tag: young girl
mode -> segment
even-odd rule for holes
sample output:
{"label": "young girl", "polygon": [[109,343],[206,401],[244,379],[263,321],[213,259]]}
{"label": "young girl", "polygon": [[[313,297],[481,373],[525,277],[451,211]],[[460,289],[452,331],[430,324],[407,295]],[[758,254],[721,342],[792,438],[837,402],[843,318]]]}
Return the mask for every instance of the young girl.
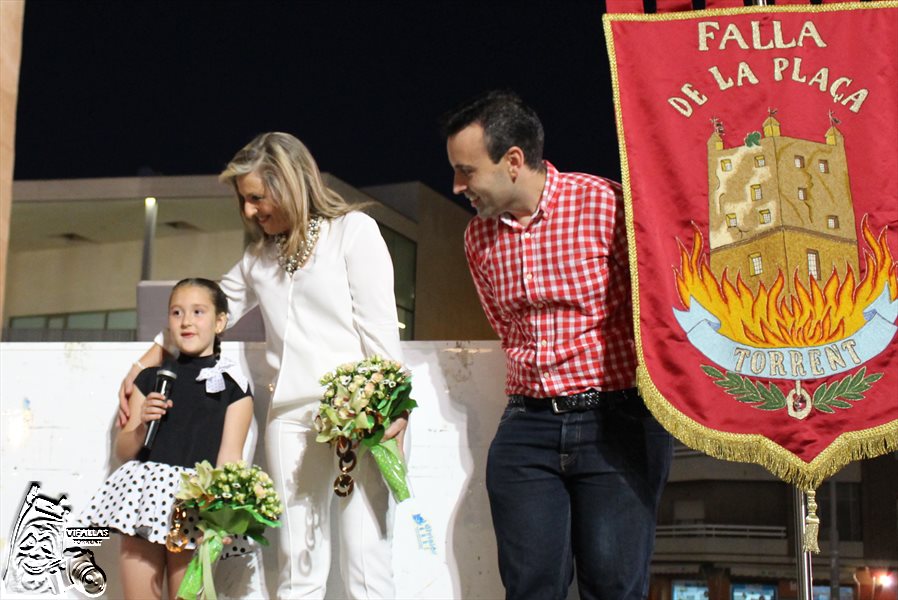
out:
{"label": "young girl", "polygon": [[[219,286],[210,280],[196,278],[182,280],[176,284],[170,296],[168,321],[174,344],[180,352],[177,362],[167,366],[177,374],[168,400],[154,390],[158,367],[144,369],[135,380],[135,390],[130,399],[130,419],[116,436],[115,451],[119,459],[127,462],[112,474],[90,502],[78,521],[122,532],[120,566],[125,599],[161,598],[164,575],[167,571],[169,598],[174,598],[193,552],[187,549],[179,553],[169,552],[164,544],[170,527],[174,496],[180,485],[180,473],[205,460],[217,464],[241,460],[243,448],[253,415],[253,407],[247,379],[231,361],[220,358],[220,336],[227,322],[228,302]],[[155,439],[149,451],[143,448],[148,424],[160,420]],[[182,530],[191,540],[190,548],[194,548],[196,539],[201,533],[187,524]]]}

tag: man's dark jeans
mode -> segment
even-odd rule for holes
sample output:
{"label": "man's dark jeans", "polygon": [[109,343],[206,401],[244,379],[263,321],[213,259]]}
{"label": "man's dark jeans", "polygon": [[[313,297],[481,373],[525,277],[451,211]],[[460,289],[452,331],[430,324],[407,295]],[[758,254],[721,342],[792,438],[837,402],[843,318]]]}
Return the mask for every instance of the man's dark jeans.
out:
{"label": "man's dark jeans", "polygon": [[623,390],[619,397],[594,410],[554,414],[547,401],[546,408],[507,407],[489,451],[487,467],[487,486],[498,547],[500,573],[508,599],[563,600],[571,583],[575,559],[581,600],[627,600],[647,597],[650,561],[653,549],[657,507],[670,466],[672,439],[650,414],[634,390]]}

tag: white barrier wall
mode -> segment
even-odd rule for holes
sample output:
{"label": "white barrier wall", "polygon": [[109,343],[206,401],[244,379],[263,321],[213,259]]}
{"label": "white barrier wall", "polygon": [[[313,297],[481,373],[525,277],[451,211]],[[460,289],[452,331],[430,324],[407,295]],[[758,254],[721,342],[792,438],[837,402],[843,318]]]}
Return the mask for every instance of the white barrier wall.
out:
{"label": "white barrier wall", "polygon": [[[420,405],[411,418],[410,479],[419,509],[431,528],[437,554],[421,552],[415,534],[398,535],[394,542],[394,569],[398,598],[500,598],[505,596],[496,569],[495,546],[484,482],[486,453],[505,402],[503,394],[504,362],[498,342],[404,342],[403,349],[414,376],[414,397]],[[133,360],[146,349],[146,342],[136,343],[0,343],[0,545],[2,549],[2,568],[6,568],[10,534],[31,481],[41,482],[40,494],[54,499],[63,494],[76,515],[109,473],[117,466],[111,453],[118,384]],[[264,574],[257,559],[250,559],[244,568],[219,568],[217,575],[220,597],[265,598],[274,590],[274,556],[268,548],[262,554]],[[264,363],[262,343],[224,343],[223,353],[243,363],[255,380],[256,420],[264,424],[270,373]],[[103,598],[122,597],[117,568],[117,540],[115,536],[92,550],[109,583]],[[336,567],[329,583],[328,598],[345,598]],[[263,451],[256,452],[256,462],[265,468]],[[59,597],[80,598],[73,588]]]}

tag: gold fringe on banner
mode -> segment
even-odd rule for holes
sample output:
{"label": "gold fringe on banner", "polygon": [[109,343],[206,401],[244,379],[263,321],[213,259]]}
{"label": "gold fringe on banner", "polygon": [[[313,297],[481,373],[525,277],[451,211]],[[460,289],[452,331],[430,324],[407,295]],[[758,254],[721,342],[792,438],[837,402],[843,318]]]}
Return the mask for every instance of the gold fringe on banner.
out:
{"label": "gold fringe on banner", "polygon": [[637,386],[647,406],[662,426],[685,445],[719,459],[759,464],[782,480],[804,489],[817,489],[823,480],[835,474],[850,462],[875,457],[889,452],[898,451],[898,421],[864,430],[843,433],[810,463],[804,461],[783,447],[761,434],[738,434],[719,431],[698,423],[682,413],[659,392],[645,369],[640,336],[637,329],[637,347],[640,365],[637,370]]}

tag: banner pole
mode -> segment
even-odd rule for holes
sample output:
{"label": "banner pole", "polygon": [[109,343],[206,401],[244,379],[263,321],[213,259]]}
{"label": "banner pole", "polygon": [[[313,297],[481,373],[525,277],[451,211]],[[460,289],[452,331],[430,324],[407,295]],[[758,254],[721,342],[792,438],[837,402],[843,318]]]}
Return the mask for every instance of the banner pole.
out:
{"label": "banner pole", "polygon": [[811,553],[802,547],[806,529],[805,523],[806,513],[806,495],[798,487],[794,486],[795,542],[795,553],[798,576],[797,580],[798,586],[798,600],[812,600],[812,592],[813,578]]}
{"label": "banner pole", "polygon": [[830,513],[828,518],[831,523],[830,528],[829,542],[830,546],[830,598],[833,600],[838,600],[840,595],[840,568],[838,524],[837,517],[837,491],[835,479],[831,479],[829,483],[830,499]]}
{"label": "banner pole", "polygon": [[[798,600],[812,600],[812,594],[813,578],[811,553],[804,550],[803,545],[806,529],[805,523],[806,511],[806,496],[798,487],[794,486],[795,539],[795,553],[797,569]],[[767,0],[752,0],[752,4],[759,6],[767,6]]]}

